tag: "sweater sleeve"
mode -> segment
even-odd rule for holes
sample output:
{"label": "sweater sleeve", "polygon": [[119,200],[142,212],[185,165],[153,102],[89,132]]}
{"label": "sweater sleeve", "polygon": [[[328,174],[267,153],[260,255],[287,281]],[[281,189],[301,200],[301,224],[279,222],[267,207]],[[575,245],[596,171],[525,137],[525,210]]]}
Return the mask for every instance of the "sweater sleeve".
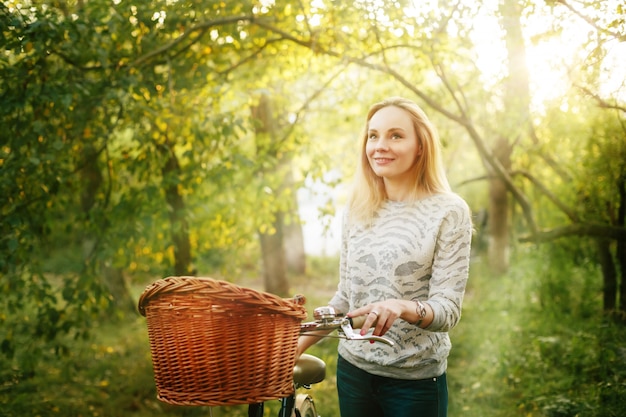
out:
{"label": "sweater sleeve", "polygon": [[460,322],[462,304],[469,272],[470,251],[472,228],[470,211],[466,203],[460,197],[457,204],[452,205],[442,221],[436,243],[430,282],[428,304],[432,307],[435,317],[426,330],[438,332],[447,332]]}
{"label": "sweater sleeve", "polygon": [[333,307],[336,312],[346,313],[350,311],[348,292],[347,273],[348,241],[347,237],[348,231],[348,214],[346,209],[342,217],[341,243],[340,254],[339,277],[339,282],[337,290],[335,294],[329,303],[329,306]]}

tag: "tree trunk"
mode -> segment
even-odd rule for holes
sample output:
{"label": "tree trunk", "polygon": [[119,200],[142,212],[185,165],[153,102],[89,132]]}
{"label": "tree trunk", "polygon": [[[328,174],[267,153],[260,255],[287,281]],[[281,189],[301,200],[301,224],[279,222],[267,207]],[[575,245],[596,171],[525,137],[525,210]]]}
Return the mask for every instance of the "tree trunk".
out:
{"label": "tree trunk", "polygon": [[132,311],[132,312],[136,311],[136,305],[130,293],[130,290],[122,269],[105,263],[100,269],[107,289],[113,298],[116,307],[127,312]]}
{"label": "tree trunk", "polygon": [[[501,24],[506,33],[505,38],[508,57],[507,63],[508,69],[508,77],[504,85],[504,97],[505,111],[503,117],[506,122],[501,127],[500,136],[496,142],[493,151],[494,156],[501,164],[505,171],[510,172],[511,168],[511,154],[513,146],[526,131],[525,126],[529,126],[529,83],[525,49],[520,20],[521,16],[521,7],[516,0],[505,0],[500,4]],[[510,213],[507,188],[503,180],[492,175],[489,185],[489,207],[490,235],[489,258],[491,268],[496,273],[501,274],[507,271],[509,264],[510,243],[509,238],[509,219]]]}
{"label": "tree trunk", "polygon": [[176,156],[173,150],[169,146],[163,145],[161,149],[166,157],[166,162],[162,169],[163,187],[168,208],[171,232],[171,236],[174,248],[174,274],[180,276],[195,274],[191,267],[191,247],[189,235],[189,228],[185,213],[185,203],[182,195],[180,194],[178,186],[178,180],[180,173],[180,167]]}
{"label": "tree trunk", "polygon": [[304,247],[304,241],[303,232],[301,224],[293,220],[292,222],[284,226],[284,248],[286,256],[287,269],[290,274],[303,275],[306,273],[306,257]]}
{"label": "tree trunk", "polygon": [[[263,232],[259,231],[260,242],[263,262],[263,272],[265,291],[282,296],[288,296],[289,286],[287,276],[286,260],[284,246],[284,220],[283,213],[275,210],[274,214],[273,231]],[[271,144],[276,140],[277,132],[276,124],[273,116],[271,102],[267,94],[261,94],[258,105],[252,107],[252,117],[257,121],[255,129],[258,157],[263,158],[269,156],[277,157],[271,149]]]}
{"label": "tree trunk", "polygon": [[612,314],[616,308],[617,282],[617,272],[610,248],[611,241],[607,239],[598,239],[597,244],[598,256],[603,277],[603,311],[608,314]]}
{"label": "tree trunk", "polygon": [[[302,226],[299,222],[297,192],[290,194],[293,196],[291,204],[291,219],[288,223],[284,225],[284,248],[288,273],[303,275],[306,273],[306,256],[304,246],[304,239]],[[295,188],[292,170],[290,169],[285,178],[285,187]],[[287,164],[291,165],[291,157],[288,157]]]}
{"label": "tree trunk", "polygon": [[289,296],[289,286],[287,278],[287,271],[283,237],[283,230],[284,224],[282,212],[275,213],[276,218],[274,222],[274,226],[276,230],[274,234],[266,233],[259,233],[263,263],[263,274],[265,291],[284,297]]}
{"label": "tree trunk", "polygon": [[[489,184],[489,248],[488,253],[489,265],[492,271],[498,274],[503,274],[508,270],[510,245],[509,236],[509,198],[506,185],[498,176],[492,174]],[[506,170],[510,170],[511,165],[510,158],[510,148],[506,139],[501,139],[496,146],[495,156]]]}
{"label": "tree trunk", "polygon": [[[626,322],[626,240],[622,239],[618,239],[616,245],[616,260],[619,267],[620,284],[619,291],[619,307],[620,319],[624,322]],[[626,165],[622,165],[622,173],[618,180],[617,189],[618,187],[619,200],[618,205],[617,226],[622,227],[626,226]]]}
{"label": "tree trunk", "polygon": [[[97,268],[101,282],[102,287],[106,289],[109,293],[114,306],[121,310],[126,312],[135,310],[135,305],[122,270],[111,265],[109,260],[98,260]],[[94,208],[97,200],[97,194],[100,190],[103,180],[98,161],[98,153],[92,146],[87,144],[83,150],[83,168],[81,171],[81,178],[83,183],[81,197],[81,207],[84,213],[87,213]],[[93,262],[93,257],[97,244],[97,236],[92,234],[88,234],[82,237],[82,246],[83,258],[86,263]]]}

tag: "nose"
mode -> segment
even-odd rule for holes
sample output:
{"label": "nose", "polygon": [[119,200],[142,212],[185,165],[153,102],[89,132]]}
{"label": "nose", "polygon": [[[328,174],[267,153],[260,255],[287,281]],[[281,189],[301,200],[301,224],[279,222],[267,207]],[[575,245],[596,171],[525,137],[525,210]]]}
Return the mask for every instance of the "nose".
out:
{"label": "nose", "polygon": [[385,151],[389,149],[388,145],[388,141],[384,138],[380,137],[376,142],[375,149],[378,151]]}

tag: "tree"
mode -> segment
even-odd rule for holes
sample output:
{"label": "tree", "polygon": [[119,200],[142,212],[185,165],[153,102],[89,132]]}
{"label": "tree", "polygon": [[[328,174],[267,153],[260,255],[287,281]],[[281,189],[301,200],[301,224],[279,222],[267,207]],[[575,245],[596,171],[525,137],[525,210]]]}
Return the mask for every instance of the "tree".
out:
{"label": "tree", "polygon": [[[274,221],[270,228],[259,231],[262,256],[264,268],[263,274],[266,291],[283,296],[288,296],[287,265],[284,248],[284,211],[276,207],[272,214]],[[273,146],[278,140],[278,129],[277,129],[270,97],[262,93],[256,106],[252,106],[252,115],[256,123],[256,144],[259,160],[277,160],[278,156]],[[282,164],[280,160],[273,164],[270,172],[258,172],[261,176],[278,173]],[[271,193],[284,191],[281,183],[275,191],[267,185],[267,190]]]}
{"label": "tree", "polygon": [[[453,4],[448,11],[425,10],[420,16],[420,33],[408,37],[402,36],[415,30],[414,17],[406,19],[406,10],[401,3],[376,3],[362,2],[350,16],[370,26],[369,32],[359,32],[359,37],[349,37],[351,25],[345,9],[340,6],[330,9],[301,10],[302,21],[333,22],[327,26],[339,29],[326,31],[322,38],[314,28],[304,32],[286,28],[283,22],[271,23],[264,21],[251,22],[274,33],[281,38],[297,45],[389,76],[422,101],[426,106],[463,127],[473,142],[496,186],[500,183],[512,197],[521,211],[530,237],[522,240],[540,242],[567,234],[591,237],[610,237],[621,242],[625,232],[622,224],[581,222],[579,217],[574,217],[575,206],[570,206],[549,188],[553,185],[547,175],[542,180],[526,171],[521,174],[515,168],[515,161],[508,161],[518,148],[529,149],[561,176],[563,163],[559,165],[542,142],[546,139],[538,136],[537,120],[529,111],[529,93],[524,67],[524,41],[519,19],[552,10],[535,8],[522,11],[515,2],[504,2],[501,9],[507,31],[506,43],[510,54],[508,71],[495,73],[499,81],[492,85],[503,87],[487,90],[474,80],[480,80],[480,72],[471,53],[473,45],[465,40],[472,35],[471,17],[477,18],[485,15],[483,9],[462,3]],[[622,39],[624,19],[619,17],[605,24],[619,29],[609,30],[603,28],[600,17],[596,20],[584,17],[594,30],[586,45],[596,51],[604,51],[604,44],[614,39]],[[539,195],[545,195],[558,211],[574,224],[562,227],[549,224],[540,226],[535,218],[539,200],[531,200],[529,191],[523,191],[528,186]],[[502,207],[506,199],[501,188],[493,188],[492,198],[501,224],[509,214]],[[591,1],[588,6],[599,17],[607,8],[618,7],[614,12],[623,17],[623,11],[617,5]],[[498,269],[504,270],[505,239],[500,235],[496,241],[501,252],[496,258],[500,260]],[[590,69],[602,60],[593,61],[589,56],[577,56],[577,65]],[[437,77],[439,82],[434,88],[432,83],[421,83],[419,78],[429,73]],[[494,121],[510,128],[495,128],[490,121],[494,116],[505,115],[513,121],[509,121],[497,116]],[[486,103],[497,110],[503,101],[506,111],[480,111]],[[496,140],[491,147],[485,135],[496,131]],[[547,29],[546,37],[559,35]],[[570,10],[574,10],[567,2],[559,1]],[[504,226],[491,229],[502,233]],[[462,54],[463,46],[470,53]],[[564,17],[559,12],[554,18]],[[575,16],[585,16],[578,11]],[[458,71],[463,64],[464,71]]]}
{"label": "tree", "polygon": [[[246,36],[246,24],[264,11],[251,3],[227,4],[223,2],[155,1],[139,5],[94,0],[24,7],[18,2],[2,3],[2,42],[5,47],[0,70],[2,126],[7,133],[0,149],[3,174],[0,202],[3,211],[0,274],[7,297],[3,298],[2,315],[20,323],[6,323],[0,337],[3,353],[14,354],[18,342],[14,327],[20,336],[57,344],[60,333],[85,334],[95,316],[110,306],[129,306],[127,275],[142,272],[156,275],[192,273],[199,270],[227,268],[232,272],[250,257],[237,255],[255,245],[254,230],[269,228],[277,207],[287,206],[295,192],[277,198],[266,193],[255,175],[268,161],[255,155],[249,109],[253,90],[268,83],[262,78],[271,78],[268,61],[292,60],[304,68],[307,62],[284,54],[271,38]],[[287,136],[271,150],[276,154],[291,152],[304,144],[302,137]],[[55,268],[41,262],[64,250],[71,253],[72,267]],[[305,109],[296,101],[291,112],[300,118]],[[38,319],[29,320],[31,308]],[[252,11],[248,16],[240,17],[243,10]]]}
{"label": "tree", "polygon": [[[292,209],[295,190],[308,178],[319,178],[331,166],[325,150],[340,147],[338,138],[360,127],[363,105],[381,93],[415,97],[441,126],[454,124],[456,136],[443,138],[449,148],[467,139],[484,165],[494,186],[494,201],[513,201],[511,209],[493,209],[510,222],[513,233],[527,232],[527,241],[537,242],[570,235],[612,239],[601,253],[605,268],[609,307],[613,283],[625,282],[619,277],[625,233],[619,175],[610,182],[615,186],[594,190],[575,169],[580,161],[559,150],[557,141],[568,131],[564,123],[556,127],[551,118],[567,105],[566,118],[581,120],[582,131],[598,132],[606,118],[583,119],[578,112],[592,103],[613,109],[610,126],[620,126],[624,117],[619,96],[609,97],[599,89],[601,66],[611,41],[623,42],[623,11],[614,10],[615,19],[604,19],[610,5],[589,1],[582,10],[562,1],[519,8],[512,2],[503,3],[500,14],[486,5],[469,2],[446,3],[435,9],[413,2],[360,2],[328,6],[288,2],[152,1],[141,5],[94,0],[18,7],[18,1],[2,3],[1,37],[5,51],[0,58],[0,109],[4,137],[0,148],[2,221],[0,225],[0,278],[7,293],[2,308],[24,333],[52,342],[60,332],[83,334],[98,313],[112,304],[127,305],[127,275],[141,272],[156,275],[228,270],[233,276],[241,262],[255,263],[255,256],[238,256],[242,251],[253,252],[258,230],[271,231],[277,218]],[[494,32],[493,49],[505,50],[508,36],[511,58],[521,56],[522,44],[529,46],[529,18],[553,15],[547,29],[532,34],[534,43],[557,38],[572,18],[584,17],[591,31],[567,73],[578,85],[577,94],[541,104],[549,109],[541,113],[534,109],[536,92],[512,60],[501,59],[495,70],[487,75],[475,37],[481,24],[507,16],[510,9],[516,18],[508,33]],[[279,140],[260,152],[250,111],[260,89],[268,89],[279,116]],[[588,140],[587,154],[602,155],[602,164],[585,166],[594,175],[612,164],[620,150],[612,145],[621,132],[613,127],[600,148]],[[281,192],[278,166],[284,156],[293,156],[294,182]],[[611,209],[581,209],[579,195],[598,195]],[[66,247],[72,265],[57,269],[43,262]],[[15,353],[15,334],[3,329],[0,338],[4,352]],[[34,311],[36,326],[28,324],[17,311]],[[328,139],[318,140],[330,127],[342,126]],[[333,156],[344,163],[347,146]],[[302,127],[318,120],[310,133]],[[506,236],[498,234],[504,254]],[[607,215],[597,220],[591,216],[601,212]],[[566,149],[578,149],[570,139]]]}

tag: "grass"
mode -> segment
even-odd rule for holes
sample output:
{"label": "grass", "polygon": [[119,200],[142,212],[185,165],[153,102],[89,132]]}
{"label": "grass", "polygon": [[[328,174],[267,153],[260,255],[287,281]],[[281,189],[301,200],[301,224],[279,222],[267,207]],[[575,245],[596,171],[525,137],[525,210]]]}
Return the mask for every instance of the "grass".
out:
{"label": "grass", "polygon": [[517,298],[519,293],[509,291],[507,277],[496,279],[490,276],[483,264],[475,263],[472,267],[472,271],[465,298],[462,319],[459,325],[451,331],[453,349],[449,358],[448,375],[450,398],[450,416],[462,415],[468,417],[499,416],[514,416],[515,412],[505,397],[502,387],[503,374],[502,359],[502,351],[514,348],[514,342],[520,329],[518,310],[522,307]]}
{"label": "grass", "polygon": [[612,417],[623,416],[626,411],[626,335],[623,326],[604,319],[601,310],[601,277],[593,264],[574,265],[562,264],[550,252],[529,254],[518,260],[506,276],[496,278],[491,276],[479,262],[474,264],[465,302],[463,318],[460,325],[452,331],[453,349],[449,363],[451,400],[450,415],[469,417]]}
{"label": "grass", "polygon": [[[453,348],[449,361],[450,416],[477,417],[622,417],[626,409],[626,336],[623,328],[601,318],[599,297],[600,276],[591,266],[545,265],[546,258],[527,256],[517,261],[506,276],[496,278],[490,275],[478,259],[473,265],[461,323],[451,333]],[[246,416],[246,407],[186,407],[170,406],[157,400],[144,317],[134,315],[120,321],[102,322],[93,332],[93,339],[71,341],[72,349],[62,358],[47,351],[30,374],[24,374],[8,361],[0,360],[0,416],[126,417],[169,416]],[[337,260],[318,260],[311,264],[309,276],[292,278],[293,292],[306,295],[309,310],[326,303],[335,291]],[[308,351],[327,361],[327,379],[310,390],[321,416],[339,416],[335,388],[336,339],[325,339]],[[279,402],[269,402],[265,416],[275,415]],[[241,284],[258,288],[259,280],[247,279]],[[135,297],[143,290],[143,283],[134,287]]]}

